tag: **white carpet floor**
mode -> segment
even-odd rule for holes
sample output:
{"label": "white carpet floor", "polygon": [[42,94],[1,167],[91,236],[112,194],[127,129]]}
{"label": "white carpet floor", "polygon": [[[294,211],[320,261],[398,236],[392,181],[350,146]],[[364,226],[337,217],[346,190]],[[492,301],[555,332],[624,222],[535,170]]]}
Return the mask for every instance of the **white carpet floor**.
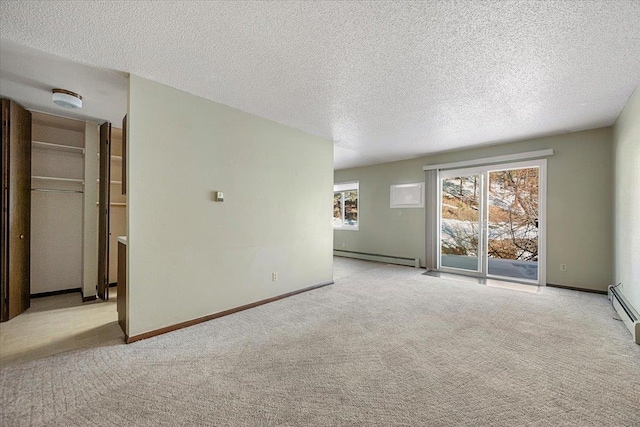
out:
{"label": "white carpet floor", "polygon": [[78,350],[0,369],[0,426],[55,425],[68,426],[269,426],[394,426],[640,426],[640,350],[613,311],[605,296],[548,288],[535,293],[484,286],[422,275],[420,269],[336,259],[336,284],[131,345],[115,341],[108,345]]}

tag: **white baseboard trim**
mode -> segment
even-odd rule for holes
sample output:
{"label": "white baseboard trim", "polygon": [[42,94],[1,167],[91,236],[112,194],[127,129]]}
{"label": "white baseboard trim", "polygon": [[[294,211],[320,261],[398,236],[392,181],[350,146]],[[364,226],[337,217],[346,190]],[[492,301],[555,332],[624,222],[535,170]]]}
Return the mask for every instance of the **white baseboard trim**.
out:
{"label": "white baseboard trim", "polygon": [[609,286],[608,293],[608,299],[612,302],[612,306],[631,333],[635,343],[640,345],[640,317],[635,309],[628,301],[621,292],[617,290],[614,286]]}

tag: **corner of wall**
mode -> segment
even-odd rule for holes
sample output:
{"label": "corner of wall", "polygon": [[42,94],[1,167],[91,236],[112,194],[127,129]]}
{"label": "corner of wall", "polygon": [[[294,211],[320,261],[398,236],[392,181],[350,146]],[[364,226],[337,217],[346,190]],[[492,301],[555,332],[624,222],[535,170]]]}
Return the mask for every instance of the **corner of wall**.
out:
{"label": "corner of wall", "polygon": [[640,233],[640,167],[640,101],[640,88],[636,87],[619,116],[613,128],[613,195],[614,283],[621,283],[621,291],[631,305],[637,311],[640,307],[640,241],[638,237]]}

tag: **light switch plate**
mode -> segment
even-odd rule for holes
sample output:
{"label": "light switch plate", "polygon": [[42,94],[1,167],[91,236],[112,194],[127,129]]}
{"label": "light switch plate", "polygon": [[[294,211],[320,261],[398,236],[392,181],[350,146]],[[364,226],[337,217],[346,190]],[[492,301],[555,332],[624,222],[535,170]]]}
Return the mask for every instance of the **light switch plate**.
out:
{"label": "light switch plate", "polygon": [[224,196],[223,192],[219,191],[214,191],[213,194],[213,201],[219,202],[223,202],[224,200]]}

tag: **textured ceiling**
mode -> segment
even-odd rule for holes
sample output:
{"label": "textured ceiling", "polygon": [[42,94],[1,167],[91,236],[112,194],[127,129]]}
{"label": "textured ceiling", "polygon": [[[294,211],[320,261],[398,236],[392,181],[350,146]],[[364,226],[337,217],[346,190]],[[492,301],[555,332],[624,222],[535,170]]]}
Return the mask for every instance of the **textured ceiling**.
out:
{"label": "textured ceiling", "polygon": [[336,168],[378,163],[471,146],[611,125],[640,80],[640,1],[340,2],[182,2],[167,1],[105,2],[13,2],[1,1],[0,38],[97,67],[129,72],[334,140]]}
{"label": "textured ceiling", "polygon": [[[117,127],[121,127],[122,119],[127,112],[128,78],[125,73],[106,70],[80,64],[8,41],[3,39],[0,44],[0,95],[16,100],[28,109],[81,120],[91,120],[99,122],[110,121]],[[83,99],[83,108],[75,110],[67,109],[52,103],[52,88],[61,88],[73,91],[81,95]]]}

